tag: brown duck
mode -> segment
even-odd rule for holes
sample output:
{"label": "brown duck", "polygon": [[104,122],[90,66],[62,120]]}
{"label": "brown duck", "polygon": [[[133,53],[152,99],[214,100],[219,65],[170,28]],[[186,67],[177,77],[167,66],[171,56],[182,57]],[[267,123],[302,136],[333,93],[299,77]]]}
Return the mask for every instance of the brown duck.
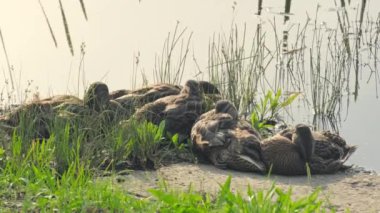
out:
{"label": "brown duck", "polygon": [[121,104],[122,107],[128,111],[128,116],[132,115],[136,110],[138,108],[139,108],[148,103],[153,102],[158,99],[168,96],[173,95],[177,95],[179,94],[181,89],[177,86],[163,83],[164,84],[158,84],[146,87],[132,91],[130,91],[126,94],[116,98],[113,100]]}
{"label": "brown duck", "polygon": [[[84,99],[84,105],[93,111],[109,113],[111,115],[109,115],[111,119],[122,119],[125,113],[126,114],[127,113],[120,103],[110,99],[108,87],[105,83],[100,82],[96,82],[91,84],[85,94]],[[116,117],[119,116],[121,117]]]}
{"label": "brown duck", "polygon": [[[111,100],[115,100],[124,96],[129,95],[140,95],[144,97],[143,99],[147,102],[151,102],[163,97],[171,95],[178,95],[183,87],[180,85],[176,85],[164,83],[158,83],[160,84],[156,84],[148,86],[135,90],[130,90],[122,89],[114,91],[109,94],[109,96]],[[204,94],[217,94],[221,95],[217,87],[211,83],[207,81],[198,81],[199,84]]]}
{"label": "brown duck", "polygon": [[99,82],[95,82],[90,85],[85,94],[83,100],[85,105],[92,110],[99,112],[103,110],[108,109],[110,104],[109,91],[108,87],[105,83]]}
{"label": "brown duck", "polygon": [[250,125],[243,120],[239,120],[237,111],[231,102],[224,100],[216,102],[215,109],[203,114],[195,124],[192,129],[191,134],[191,138],[194,146],[212,162],[216,167],[224,169],[229,168],[242,171],[259,172],[265,172],[265,166],[261,159],[260,136]]}
{"label": "brown duck", "polygon": [[23,120],[28,123],[30,129],[34,129],[36,133],[35,138],[50,138],[49,128],[55,117],[59,115],[63,111],[67,110],[73,113],[83,113],[88,116],[91,111],[99,113],[104,110],[107,110],[109,115],[105,116],[109,118],[110,116],[115,117],[114,112],[118,112],[118,110],[122,110],[122,107],[116,102],[109,100],[108,88],[106,84],[100,82],[96,82],[91,84],[84,97],[84,101],[74,96],[68,95],[59,95],[43,99],[36,100],[22,105],[6,115],[1,117],[0,120],[3,126],[12,131],[12,129],[19,126],[22,119]]}
{"label": "brown duck", "polygon": [[[307,174],[306,167],[308,163],[311,174],[323,174],[332,173],[348,167],[343,164],[356,149],[356,147],[351,147],[346,145],[344,140],[336,135],[329,133],[319,134],[321,133],[312,132],[308,126],[301,124],[297,124],[294,129],[283,131],[271,138],[267,139],[262,142],[262,157],[267,166],[268,170],[271,168],[272,173],[284,175],[303,175]],[[338,143],[341,147],[337,148]],[[325,151],[329,149],[329,153]]]}
{"label": "brown duck", "polygon": [[188,137],[190,134],[191,128],[196,120],[204,111],[204,105],[202,96],[202,92],[198,82],[193,80],[188,80],[185,85],[181,91],[178,95],[167,96],[145,105],[135,112],[135,118],[138,120],[146,120],[158,125],[161,121],[165,120],[165,129],[172,133],[178,133],[183,136]]}
{"label": "brown duck", "polygon": [[120,89],[118,90],[117,90],[110,92],[109,96],[110,100],[114,100],[125,95],[131,94],[131,92],[133,91],[124,89]]}
{"label": "brown duck", "polygon": [[304,175],[307,173],[306,166],[307,162],[310,165],[311,160],[314,149],[315,143],[310,129],[307,125],[297,124],[294,131],[290,139],[282,135],[278,134],[272,137],[266,139],[262,141],[261,147],[262,151],[262,158],[267,167],[268,171],[274,174],[287,175]]}
{"label": "brown duck", "polygon": [[[178,95],[182,91],[182,86],[169,84],[165,83],[155,84],[156,85],[147,86],[143,88],[131,91],[125,90],[118,90],[113,92],[110,95],[111,100],[114,100],[119,103],[132,114],[134,113],[136,109],[141,107],[146,104],[167,96]],[[205,96],[205,100],[208,105],[212,105],[218,100],[220,100],[220,94],[218,89],[212,84],[206,81],[198,81],[199,85]]]}
{"label": "brown duck", "polygon": [[12,134],[13,130],[21,125],[21,120],[25,126],[21,128],[23,128],[34,131],[33,136],[35,138],[39,138],[41,139],[50,137],[49,129],[49,125],[53,122],[54,117],[56,114],[56,108],[65,105],[81,105],[83,101],[74,96],[68,95],[58,95],[49,98],[34,100],[25,104],[21,105],[5,115],[0,117],[0,124],[2,128],[6,129],[8,133]]}
{"label": "brown duck", "polygon": [[[358,146],[352,146],[347,144],[343,138],[337,134],[333,133],[329,131],[312,131],[312,135],[314,139],[315,143],[314,154],[315,158],[319,158],[320,160],[315,162],[325,161],[325,166],[319,166],[322,167],[326,167],[327,164],[329,164],[325,170],[321,171],[323,169],[314,168],[319,173],[332,173],[343,169],[352,168],[349,166],[343,165],[348,159],[356,150]],[[289,128],[277,133],[290,139],[295,130],[294,128]]]}

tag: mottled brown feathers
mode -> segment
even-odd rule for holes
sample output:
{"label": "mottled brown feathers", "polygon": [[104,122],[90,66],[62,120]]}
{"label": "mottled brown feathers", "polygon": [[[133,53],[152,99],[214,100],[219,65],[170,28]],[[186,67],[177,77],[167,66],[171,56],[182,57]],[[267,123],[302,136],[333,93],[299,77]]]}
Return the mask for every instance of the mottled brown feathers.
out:
{"label": "mottled brown feathers", "polygon": [[260,172],[265,172],[265,167],[261,159],[261,151],[259,134],[242,120],[238,119],[236,108],[228,101],[223,100],[216,103],[215,109],[203,114],[195,124],[192,129],[191,136],[194,146],[216,166],[220,168],[229,168],[243,171]]}

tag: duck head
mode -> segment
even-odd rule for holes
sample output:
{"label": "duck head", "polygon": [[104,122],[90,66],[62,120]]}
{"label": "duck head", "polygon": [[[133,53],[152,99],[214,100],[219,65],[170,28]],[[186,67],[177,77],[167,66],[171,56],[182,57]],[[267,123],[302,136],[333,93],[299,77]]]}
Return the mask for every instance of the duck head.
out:
{"label": "duck head", "polygon": [[314,152],[314,149],[315,141],[312,135],[312,133],[309,127],[303,124],[297,124],[295,127],[295,132],[293,135],[293,142],[298,146],[300,153],[302,157],[306,162],[310,162],[312,156]]}
{"label": "duck head", "polygon": [[190,80],[186,81],[185,85],[181,91],[182,94],[187,94],[191,96],[200,96],[201,94],[200,85],[197,81],[193,80]]}
{"label": "duck head", "polygon": [[201,89],[202,89],[205,94],[220,94],[220,93],[216,86],[211,83],[207,81],[198,81]]}
{"label": "duck head", "polygon": [[91,84],[85,95],[84,100],[85,105],[86,105],[91,109],[98,111],[100,111],[105,108],[108,104],[110,99],[109,94],[108,86],[105,84],[101,82],[96,82]]}
{"label": "duck head", "polygon": [[230,101],[226,100],[221,100],[216,103],[215,110],[216,113],[226,113],[231,115],[233,119],[238,119],[238,112],[236,108]]}

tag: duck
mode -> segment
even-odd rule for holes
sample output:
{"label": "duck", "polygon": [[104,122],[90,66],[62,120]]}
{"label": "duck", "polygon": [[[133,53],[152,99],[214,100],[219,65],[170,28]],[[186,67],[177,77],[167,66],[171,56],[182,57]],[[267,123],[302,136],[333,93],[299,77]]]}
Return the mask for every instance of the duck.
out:
{"label": "duck", "polygon": [[130,91],[127,93],[118,97],[115,95],[112,96],[118,98],[111,99],[118,103],[125,109],[129,111],[129,116],[133,114],[137,109],[148,103],[153,102],[158,99],[168,96],[174,95],[178,95],[181,90],[179,86],[163,83],[157,84],[144,87],[136,90]]}
{"label": "duck", "polygon": [[[331,173],[335,172],[339,170],[344,170],[352,167],[352,165],[346,165],[342,164],[345,163],[353,153],[357,150],[357,146],[347,144],[346,140],[336,133],[332,133],[332,132],[328,130],[322,131],[312,131],[312,135],[315,141],[314,158],[319,158],[319,161],[329,162],[330,166],[322,173]],[[286,137],[291,138],[295,128],[288,128],[277,133]]]}
{"label": "duck", "polygon": [[109,91],[107,84],[100,82],[95,82],[90,85],[85,94],[83,101],[85,106],[89,109],[91,113],[96,113],[104,115],[103,117],[110,121],[118,121],[123,119],[127,113],[125,109],[123,108],[121,104],[114,100],[110,100]]}
{"label": "duck", "polygon": [[125,95],[131,94],[132,91],[131,90],[123,89],[118,89],[120,90],[116,90],[109,93],[109,96],[110,100],[114,100]]}
{"label": "duck", "polygon": [[262,141],[261,146],[262,159],[266,165],[268,171],[273,174],[284,175],[303,175],[307,174],[307,169],[306,165],[311,163],[311,159],[314,151],[315,145],[315,141],[312,135],[311,131],[309,127],[303,124],[297,124],[294,129],[290,138],[280,134],[277,134]]}
{"label": "duck", "polygon": [[101,82],[95,82],[91,84],[90,85],[85,94],[83,100],[85,105],[90,109],[99,112],[105,109],[109,108],[110,99],[109,96],[109,91],[108,87],[105,83]]}
{"label": "duck", "polygon": [[[116,102],[109,99],[108,86],[101,82],[94,82],[89,87],[84,96],[83,100],[75,96],[69,95],[57,95],[47,98],[33,100],[16,108],[16,109],[5,115],[0,117],[0,123],[2,128],[7,129],[10,134],[12,134],[13,130],[21,125],[27,124],[29,129],[34,129],[33,138],[42,140],[50,138],[50,127],[56,118],[60,118],[63,112],[69,111],[70,116],[66,117],[67,113],[63,116],[69,120],[73,118],[73,115],[77,115],[91,117],[100,117],[105,118],[109,121],[114,120],[119,117],[117,113],[122,114],[124,109]],[[98,116],[92,116],[94,115],[100,115]]]}
{"label": "duck", "polygon": [[[151,102],[162,97],[179,94],[181,90],[183,87],[180,85],[171,84],[167,83],[160,83],[156,84],[150,85],[134,90],[121,89],[117,90],[116,90],[110,93],[109,96],[111,100],[115,100],[124,96],[129,95],[142,95],[146,96],[146,100],[147,102]],[[220,94],[220,92],[217,87],[213,84],[207,81],[199,80],[198,82],[204,94]]]}
{"label": "duck", "polygon": [[198,82],[194,80],[188,80],[182,89],[179,94],[175,95],[167,96],[146,104],[137,110],[133,117],[138,121],[145,120],[153,123],[157,125],[161,122],[165,120],[165,130],[173,134],[177,133],[184,138],[188,138],[190,135],[191,128],[200,115],[205,111],[204,107],[202,91]]}
{"label": "duck", "polygon": [[231,102],[227,100],[220,100],[215,105],[215,109],[209,111],[201,115],[191,130],[191,139],[193,144],[197,151],[207,157],[212,164],[221,169],[232,169],[240,171],[253,172],[266,172],[266,167],[264,163],[261,159],[261,149],[260,142],[261,138],[258,132],[254,129],[244,120],[239,119],[237,110]]}
{"label": "duck", "polygon": [[[122,105],[126,109],[128,110],[130,115],[134,113],[137,108],[140,108],[144,105],[155,101],[158,99],[168,96],[179,95],[183,87],[179,85],[170,84],[166,83],[160,83],[158,84],[150,85],[139,89],[130,91],[121,89],[113,92],[110,95],[111,100],[114,100]],[[220,93],[216,86],[211,83],[207,81],[198,81],[200,87],[203,92],[204,96],[204,100],[207,106],[212,106],[216,101],[221,99]]]}
{"label": "duck", "polygon": [[141,95],[143,103],[153,102],[154,101],[158,99],[166,96],[175,95],[179,94],[182,88],[179,86],[166,83],[159,83],[161,84],[156,84],[138,89],[130,92],[132,93],[129,94],[136,95]]}
{"label": "duck", "polygon": [[[0,124],[2,128],[6,130],[11,135],[15,129],[19,127],[22,129],[35,129],[31,136],[36,139],[46,139],[50,137],[49,126],[53,121],[56,114],[55,108],[60,106],[67,105],[78,105],[82,104],[82,100],[77,97],[70,95],[58,95],[47,98],[41,99],[35,99],[19,106],[5,115],[0,117]],[[20,125],[28,125],[26,126],[20,127]]]}

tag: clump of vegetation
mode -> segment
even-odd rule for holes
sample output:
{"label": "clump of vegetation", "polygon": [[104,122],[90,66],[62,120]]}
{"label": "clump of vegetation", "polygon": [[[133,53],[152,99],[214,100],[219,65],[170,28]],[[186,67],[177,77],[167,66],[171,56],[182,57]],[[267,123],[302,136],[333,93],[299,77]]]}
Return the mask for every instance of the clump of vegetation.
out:
{"label": "clump of vegetation", "polygon": [[[155,63],[154,71],[153,73],[156,83],[163,83],[180,84],[183,76],[186,65],[187,57],[190,50],[189,47],[192,36],[192,32],[185,39],[187,27],[181,30],[179,26],[179,22],[177,22],[174,32],[171,36],[170,32],[165,40],[161,54],[161,56],[156,56]],[[178,58],[174,57],[178,55]]]}
{"label": "clump of vegetation", "polygon": [[212,211],[223,212],[313,212],[324,211],[323,202],[318,197],[319,193],[319,189],[306,196],[296,200],[292,199],[292,190],[290,187],[287,192],[277,187],[273,184],[271,188],[267,190],[259,190],[255,191],[249,186],[245,195],[238,193],[233,193],[230,188],[231,182],[231,177],[228,177],[224,184],[220,185],[219,191],[216,196],[212,196],[209,194],[200,194],[191,190],[191,188],[185,192],[171,191],[167,189],[153,189],[148,191],[157,199],[159,210],[164,212],[168,210],[178,212],[208,212]]}
{"label": "clump of vegetation", "polygon": [[204,195],[191,190],[182,192],[169,190],[165,187],[150,190],[152,197],[144,198],[138,198],[124,192],[111,182],[107,181],[94,181],[94,173],[89,168],[88,162],[80,161],[80,142],[71,148],[72,159],[67,168],[61,175],[51,166],[55,159],[54,153],[57,149],[54,136],[48,140],[33,143],[26,154],[21,153],[21,139],[15,134],[11,142],[11,153],[7,154],[4,150],[0,148],[0,158],[2,163],[0,175],[0,207],[5,211],[66,211],[70,212],[95,211],[136,211],[140,212],[173,211],[194,211],[198,212],[219,211],[227,212],[236,211],[259,212],[264,209],[268,211],[289,212],[299,211],[310,212],[323,210],[322,202],[318,197],[318,190],[302,198],[295,200],[291,198],[292,191],[285,192],[273,185],[268,191],[255,191],[249,188],[246,196],[230,192],[231,177],[221,187],[219,193],[215,196],[208,194]]}
{"label": "clump of vegetation", "polygon": [[[224,35],[218,37],[217,39],[213,38],[209,45],[209,50],[208,73],[210,81],[219,88],[224,98],[230,100],[236,107],[240,113],[245,113],[250,111],[250,104],[253,102],[256,95],[258,83],[263,71],[264,71],[269,58],[265,49],[265,43],[261,31],[256,31],[256,34],[250,39],[246,39],[246,31],[245,25],[242,34],[237,27],[232,28],[226,39],[223,39]],[[248,42],[252,42],[247,45]]]}
{"label": "clump of vegetation", "polygon": [[178,135],[171,136],[164,131],[165,127],[165,121],[161,122],[158,126],[148,121],[138,122],[133,119],[131,119],[123,123],[111,133],[110,140],[107,141],[110,147],[106,148],[112,153],[112,162],[117,162],[125,160],[129,160],[130,166],[134,168],[152,169],[168,163],[178,162],[179,159],[186,157],[186,160],[193,161],[194,157],[191,152],[189,141],[185,143],[178,143]]}
{"label": "clump of vegetation", "polygon": [[292,103],[297,98],[300,93],[294,93],[286,97],[285,98],[280,89],[274,94],[272,91],[268,91],[263,98],[256,102],[255,107],[253,107],[253,111],[250,116],[251,124],[254,128],[258,130],[263,136],[267,136],[271,134],[271,129],[279,122],[284,122],[280,117],[279,113]]}

